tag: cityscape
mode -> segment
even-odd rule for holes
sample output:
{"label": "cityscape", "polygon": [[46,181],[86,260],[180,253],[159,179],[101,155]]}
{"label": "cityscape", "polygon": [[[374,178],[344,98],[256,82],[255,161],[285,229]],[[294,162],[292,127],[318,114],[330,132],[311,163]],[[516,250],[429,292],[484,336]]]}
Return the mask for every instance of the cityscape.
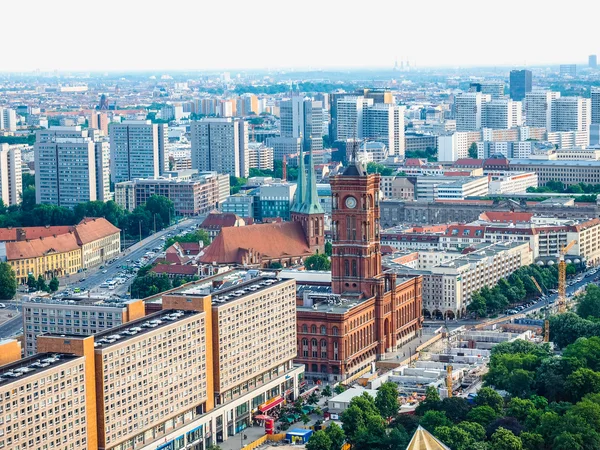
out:
{"label": "cityscape", "polygon": [[[474,43],[472,53],[415,34],[432,34],[444,15],[455,21],[458,13],[448,6],[435,5],[430,28],[408,22],[401,38],[413,33],[416,43],[391,44],[393,29],[383,25],[380,36],[335,36],[340,53],[325,50],[326,36],[294,36],[285,44],[265,29],[261,47],[222,36],[211,22],[196,49],[188,28],[169,43],[157,43],[150,62],[144,43],[131,41],[124,17],[114,18],[123,35],[110,41],[114,54],[62,55],[33,57],[9,48],[0,71],[0,450],[439,450],[600,450],[600,69],[592,37],[576,48],[554,35],[540,52],[518,48],[522,41],[499,48],[496,35]],[[287,5],[264,5],[207,6],[203,18],[232,15],[231,26],[246,17],[279,26]],[[64,4],[53,11],[46,4],[39,10],[66,27],[71,13]],[[350,15],[339,11],[336,34]],[[336,14],[334,5],[321,5],[323,16]],[[21,12],[23,6],[9,5],[9,15]],[[524,36],[542,32],[537,22]],[[150,8],[137,18],[149,21]]]}

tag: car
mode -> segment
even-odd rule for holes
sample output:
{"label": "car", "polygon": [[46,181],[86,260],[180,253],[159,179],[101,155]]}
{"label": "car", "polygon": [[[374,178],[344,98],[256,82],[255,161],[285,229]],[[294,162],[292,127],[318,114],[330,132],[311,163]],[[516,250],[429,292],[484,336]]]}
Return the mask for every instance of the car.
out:
{"label": "car", "polygon": [[102,265],[98,268],[100,269],[104,269],[105,267],[106,266]]}
{"label": "car", "polygon": [[0,309],[6,308],[6,305],[4,303],[0,303]]}
{"label": "car", "polygon": [[83,282],[86,281],[86,278],[83,278],[79,280],[79,282]]}
{"label": "car", "polygon": [[105,269],[105,270],[102,271],[103,274],[105,274],[109,271]]}

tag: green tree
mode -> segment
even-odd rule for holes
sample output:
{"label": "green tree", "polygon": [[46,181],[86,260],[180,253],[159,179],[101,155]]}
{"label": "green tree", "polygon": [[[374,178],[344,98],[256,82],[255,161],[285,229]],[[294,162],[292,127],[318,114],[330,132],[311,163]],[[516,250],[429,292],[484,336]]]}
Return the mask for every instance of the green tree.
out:
{"label": "green tree", "polygon": [[28,274],[27,283],[28,286],[30,291],[37,290],[37,281],[35,277],[34,277],[32,273]]}
{"label": "green tree", "polygon": [[425,401],[420,402],[415,411],[416,414],[422,416],[428,411],[433,410],[441,410],[441,406],[442,402],[437,389],[432,386],[427,386],[425,396]]}
{"label": "green tree", "polygon": [[15,273],[10,264],[2,262],[4,263],[0,263],[0,300],[8,300],[12,299],[15,295],[17,290],[17,283]]}
{"label": "green tree", "polygon": [[305,259],[304,265],[307,270],[316,270],[329,271],[331,268],[331,263],[329,259],[326,255],[322,254],[316,254],[312,255]]}
{"label": "green tree", "polygon": [[529,417],[535,413],[536,409],[535,405],[531,400],[518,398],[514,396],[508,404],[507,411],[507,415],[515,418],[524,424],[528,417]]}
{"label": "green tree", "polygon": [[42,276],[43,275],[39,275],[37,279],[36,287],[38,291],[47,291],[48,289],[48,287],[45,280]]}
{"label": "green tree", "polygon": [[438,427],[450,427],[453,425],[444,412],[440,411],[434,411],[432,410],[425,413],[420,421],[420,425],[428,431],[432,432]]}
{"label": "green tree", "polygon": [[395,417],[397,415],[399,406],[398,401],[398,385],[393,382],[386,382],[381,385],[377,392],[375,400],[375,404],[381,416],[387,419]]}
{"label": "green tree", "polygon": [[306,413],[302,413],[300,419],[304,425],[305,426],[309,423],[311,419],[310,418]]}
{"label": "green tree", "polygon": [[467,415],[467,419],[468,421],[477,423],[485,427],[498,417],[498,413],[491,407],[486,405],[484,406],[478,406],[472,409]]}
{"label": "green tree", "polygon": [[522,442],[523,448],[525,450],[544,450],[545,445],[543,436],[539,434],[531,432],[522,432],[519,436]]}
{"label": "green tree", "polygon": [[152,215],[153,221],[156,217],[156,229],[157,231],[169,226],[169,222],[174,215],[174,203],[166,197],[157,195],[152,195],[146,200],[145,207],[148,212]]}
{"label": "green tree", "polygon": [[53,277],[50,281],[48,286],[51,293],[52,292],[56,292],[59,288],[59,280],[55,277]]}
{"label": "green tree", "polygon": [[492,408],[496,413],[500,413],[504,406],[504,399],[493,389],[489,387],[484,387],[480,389],[475,398],[475,404],[478,406],[488,406]]}
{"label": "green tree", "polygon": [[565,387],[569,393],[572,400],[577,401],[587,394],[600,392],[600,373],[587,368],[580,368],[568,376],[566,380]]}
{"label": "green tree", "polygon": [[345,442],[345,434],[342,428],[333,421],[325,430],[325,432],[331,441],[331,450],[341,450],[341,449]]}
{"label": "green tree", "polygon": [[466,450],[474,441],[470,434],[461,428],[454,426],[450,427],[446,426],[441,426],[434,430],[433,434],[447,446],[454,450]]}
{"label": "green tree", "polygon": [[499,428],[491,437],[491,450],[522,450],[523,448],[522,442],[519,437],[515,436],[512,432],[503,428]]}
{"label": "green tree", "polygon": [[375,173],[379,173],[383,176],[391,176],[393,173],[393,169],[390,168],[382,164],[374,162],[369,162],[367,165],[367,173],[371,174]]}
{"label": "green tree", "polygon": [[175,236],[167,239],[165,242],[164,247],[166,249],[168,248],[176,242],[181,243],[188,243],[195,242],[193,243],[201,242],[203,246],[208,246],[210,243],[210,238],[207,232],[201,229],[198,229],[193,232]]}
{"label": "green tree", "polygon": [[486,300],[479,292],[474,292],[471,297],[471,299],[467,307],[467,311],[474,313],[478,317],[485,317],[487,313],[487,307]]}
{"label": "green tree", "polygon": [[326,242],[324,247],[324,251],[325,255],[326,255],[330,257],[332,254],[332,243],[330,242]]}
{"label": "green tree", "polygon": [[578,360],[588,368],[596,371],[600,371],[600,337],[596,336],[593,336],[589,338],[582,337],[566,348],[563,353],[563,358],[574,358]]}
{"label": "green tree", "polygon": [[471,409],[466,399],[459,397],[450,397],[442,400],[441,405],[441,411],[445,412],[446,416],[454,423],[459,423],[465,420],[470,409]]}
{"label": "green tree", "polygon": [[312,434],[308,441],[306,445],[306,450],[332,450],[332,441],[324,430],[319,430]]}
{"label": "green tree", "polygon": [[475,422],[464,421],[460,423],[459,422],[458,427],[462,429],[468,433],[474,441],[483,441],[486,435],[486,431],[483,426]]}
{"label": "green tree", "polygon": [[410,441],[410,437],[406,430],[402,426],[399,426],[392,428],[388,435],[388,442],[387,446],[388,450],[406,450]]}
{"label": "green tree", "polygon": [[332,395],[332,391],[330,386],[328,385],[327,385],[323,388],[322,392],[322,396],[325,397],[331,397]]}
{"label": "green tree", "polygon": [[352,446],[353,450],[384,450],[387,445],[387,437],[384,420],[381,416],[375,413],[368,412],[364,416],[363,424],[360,426],[354,434]]}
{"label": "green tree", "polygon": [[470,146],[468,150],[468,154],[469,158],[472,158],[477,159],[478,157],[478,150],[477,145],[474,141]]}
{"label": "green tree", "polygon": [[577,305],[577,313],[580,317],[588,319],[589,318],[596,318],[600,317],[600,288],[596,285],[591,283],[586,286],[585,294],[577,297],[578,302]]}
{"label": "green tree", "polygon": [[552,447],[553,450],[584,450],[582,443],[581,437],[577,435],[565,431],[556,436],[553,442]]}

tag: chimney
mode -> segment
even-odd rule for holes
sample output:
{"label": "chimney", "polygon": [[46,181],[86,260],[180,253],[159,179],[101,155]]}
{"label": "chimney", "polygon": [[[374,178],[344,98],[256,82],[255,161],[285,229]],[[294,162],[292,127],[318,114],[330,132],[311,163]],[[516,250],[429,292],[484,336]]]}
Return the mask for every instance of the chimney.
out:
{"label": "chimney", "polygon": [[26,231],[22,228],[17,228],[16,231],[16,241],[18,242],[25,241],[26,239]]}

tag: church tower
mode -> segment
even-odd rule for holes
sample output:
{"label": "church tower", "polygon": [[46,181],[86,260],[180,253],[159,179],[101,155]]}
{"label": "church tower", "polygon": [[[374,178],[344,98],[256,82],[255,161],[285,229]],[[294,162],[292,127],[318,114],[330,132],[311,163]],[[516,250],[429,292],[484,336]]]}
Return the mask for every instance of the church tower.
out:
{"label": "church tower", "polygon": [[296,200],[291,211],[291,220],[301,224],[311,251],[315,253],[323,253],[325,241],[324,222],[324,212],[319,202],[316,184],[316,176],[314,168],[313,152],[311,148],[309,155],[309,164],[308,171],[305,170],[304,157],[304,152],[300,148],[298,170],[298,177],[296,193]]}
{"label": "church tower", "polygon": [[381,274],[381,261],[379,227],[379,200],[380,174],[368,174],[362,164],[357,158],[355,145],[353,149],[352,160],[342,174],[332,177],[331,184],[333,201],[332,208],[332,231],[333,235],[332,264],[332,291],[337,294],[364,296],[368,298],[376,294],[377,282],[373,279]]}

